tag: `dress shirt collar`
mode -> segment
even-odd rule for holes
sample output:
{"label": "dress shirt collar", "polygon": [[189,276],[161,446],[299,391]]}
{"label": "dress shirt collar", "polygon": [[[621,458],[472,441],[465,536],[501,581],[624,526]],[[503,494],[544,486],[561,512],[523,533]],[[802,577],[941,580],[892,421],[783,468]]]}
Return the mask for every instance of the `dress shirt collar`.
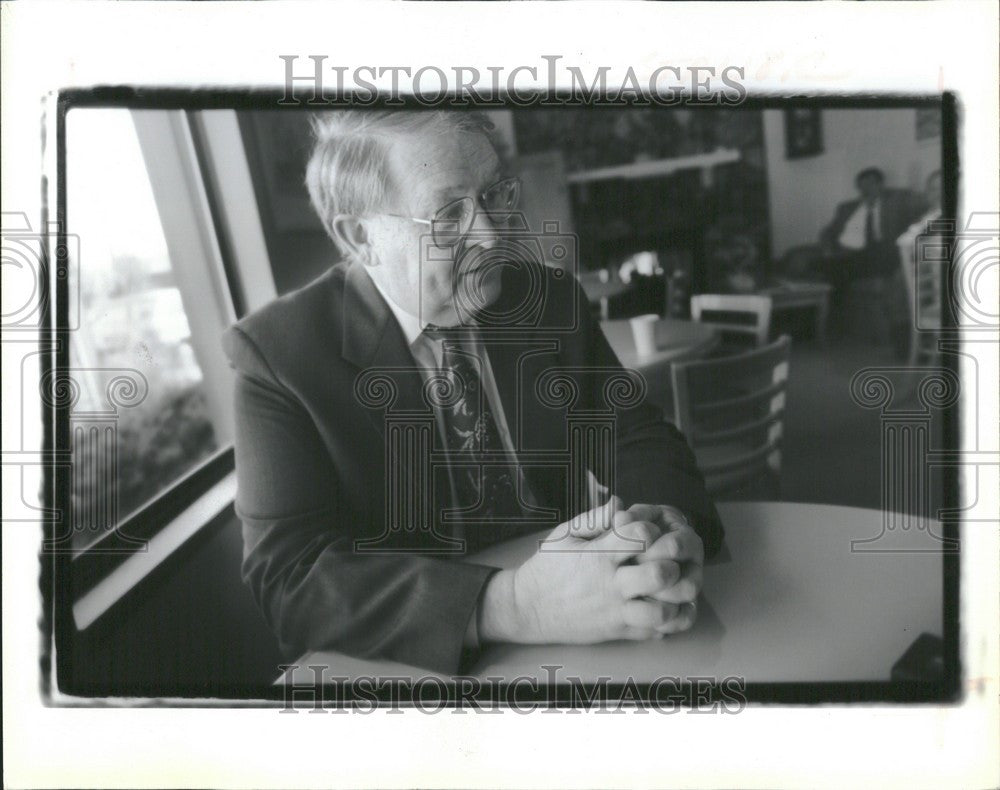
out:
{"label": "dress shirt collar", "polygon": [[366,272],[380,294],[386,302],[402,330],[408,346],[412,347],[422,336],[434,343],[441,343],[439,338],[431,338],[424,334],[424,331],[431,323],[410,313],[397,304],[375,279]]}

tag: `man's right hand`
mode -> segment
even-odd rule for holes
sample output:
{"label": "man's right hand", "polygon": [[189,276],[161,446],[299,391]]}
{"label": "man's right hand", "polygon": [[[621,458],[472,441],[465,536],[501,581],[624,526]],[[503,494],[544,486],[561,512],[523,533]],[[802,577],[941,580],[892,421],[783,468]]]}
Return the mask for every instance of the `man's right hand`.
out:
{"label": "man's right hand", "polygon": [[661,637],[661,629],[679,615],[679,604],[642,597],[651,596],[676,582],[680,569],[674,561],[628,563],[649,548],[661,533],[660,527],[650,522],[634,520],[622,507],[621,499],[614,497],[604,505],[581,514],[554,530],[538,552],[517,569],[501,571],[494,575],[485,589],[480,612],[480,637],[485,641],[528,643],[593,643],[620,639],[641,640]]}

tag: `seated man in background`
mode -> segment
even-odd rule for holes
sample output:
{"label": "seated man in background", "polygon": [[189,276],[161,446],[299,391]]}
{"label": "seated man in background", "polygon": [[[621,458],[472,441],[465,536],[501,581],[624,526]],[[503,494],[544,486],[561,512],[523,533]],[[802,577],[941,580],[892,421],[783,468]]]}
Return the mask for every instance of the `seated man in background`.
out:
{"label": "seated man in background", "polygon": [[[313,205],[345,259],[305,288],[280,298],[227,331],[223,343],[237,374],[235,395],[237,511],[244,525],[244,577],[287,655],[325,648],[455,673],[464,651],[488,642],[571,643],[653,639],[692,627],[705,554],[719,549],[723,531],[687,444],[635,387],[621,386],[627,377],[587,309],[586,299],[572,276],[506,255],[502,235],[518,203],[519,181],[502,177],[489,122],[473,112],[343,111],[332,111],[316,123],[316,141],[306,178]],[[503,570],[470,561],[467,556],[497,541],[543,528],[551,530],[549,541],[520,566]],[[574,445],[566,416],[575,410],[613,423],[614,446]],[[581,479],[604,495],[584,505]],[[430,469],[425,459],[444,455],[448,463]],[[399,431],[402,416],[417,425]]]}
{"label": "seated man in background", "polygon": [[879,168],[871,167],[859,172],[854,181],[860,197],[838,204],[833,220],[820,232],[820,242],[827,261],[826,271],[834,287],[841,287],[852,281],[872,277],[889,277],[897,272],[899,264],[895,241],[925,210],[925,205],[919,196],[908,190],[885,188],[885,176]]}
{"label": "seated man in background", "polygon": [[821,231],[820,240],[825,260],[824,269],[827,280],[834,286],[833,305],[836,314],[842,315],[847,291],[853,282],[868,279],[882,280],[882,292],[886,299],[884,307],[887,314],[898,316],[903,296],[896,239],[923,213],[925,207],[920,197],[911,191],[886,188],[884,174],[879,168],[870,167],[858,172],[854,182],[860,197],[838,204],[832,222]]}

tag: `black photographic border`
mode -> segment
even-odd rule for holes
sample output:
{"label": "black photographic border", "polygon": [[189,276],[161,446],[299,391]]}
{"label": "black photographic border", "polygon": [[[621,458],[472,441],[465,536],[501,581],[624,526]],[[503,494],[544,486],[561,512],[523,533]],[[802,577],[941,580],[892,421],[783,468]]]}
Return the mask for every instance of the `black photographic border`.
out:
{"label": "black photographic border", "polygon": [[[240,685],[214,684],[215,698],[199,699],[205,687],[118,688],[112,679],[100,684],[74,685],[68,660],[71,650],[61,649],[74,635],[68,554],[46,552],[40,548],[40,590],[43,600],[41,668],[43,696],[51,700],[55,693],[79,697],[68,705],[114,705],[114,698],[154,697],[162,706],[221,707],[273,706],[286,704],[287,691],[279,686],[252,688]],[[45,137],[54,134],[56,194],[54,207],[48,200],[49,187],[43,175],[42,229],[58,222],[55,250],[66,248],[58,243],[66,230],[66,113],[78,107],[177,110],[233,109],[238,110],[282,109],[288,111],[354,106],[377,107],[387,100],[358,102],[348,93],[320,106],[303,101],[295,106],[280,103],[285,94],[279,90],[150,88],[111,86],[61,91],[55,98],[54,126],[42,130]],[[961,703],[963,692],[959,644],[960,622],[959,591],[961,553],[943,552],[943,608],[944,678],[937,682],[867,681],[862,682],[750,683],[743,689],[747,702],[795,705],[826,703]],[[958,149],[959,103],[954,93],[939,95],[750,95],[738,106],[755,109],[801,107],[831,109],[940,108],[942,116],[941,153],[944,217],[955,219],[960,168]],[[58,534],[58,513],[68,513],[71,477],[57,462],[59,448],[69,448],[69,407],[61,403],[43,402],[43,457],[46,461],[43,483],[43,540],[53,541]],[[40,335],[42,353],[41,380],[69,369],[69,279],[55,275],[62,261],[45,259],[41,268],[43,320]],[[514,700],[543,707],[570,707],[578,700],[574,688],[560,684],[535,691],[517,686]],[[946,447],[960,448],[960,410],[957,402],[943,410],[943,439]],[[958,509],[960,478],[957,467],[948,466],[943,473],[944,509]],[[563,106],[629,107],[628,101],[605,104],[563,93]],[[153,502],[162,514],[174,511],[183,495],[168,493]],[[429,106],[411,97],[393,97],[391,106],[415,109]],[[958,522],[947,520],[943,522],[944,541],[958,541]],[[698,702],[715,703],[725,700],[717,682]],[[519,93],[516,101],[485,102],[483,108],[524,105],[525,94]],[[459,699],[454,687],[437,686],[449,692],[440,701],[453,708]],[[371,703],[371,696],[355,697],[338,694],[339,704]],[[619,699],[625,688],[618,683],[607,686],[610,702]],[[213,472],[201,472],[200,481],[215,480],[221,463],[215,455]],[[489,684],[477,696],[484,703],[495,701]],[[953,355],[942,355],[943,365],[957,375]],[[719,107],[719,103],[685,102],[674,106]],[[455,95],[441,97],[436,107],[449,106]],[[144,514],[146,526],[157,522],[156,512]],[[686,699],[694,700],[694,688],[686,685]],[[378,704],[390,704],[391,698],[380,694]],[[953,260],[941,274],[948,277]],[[648,697],[648,685],[637,688]],[[475,107],[466,100],[460,107]]]}

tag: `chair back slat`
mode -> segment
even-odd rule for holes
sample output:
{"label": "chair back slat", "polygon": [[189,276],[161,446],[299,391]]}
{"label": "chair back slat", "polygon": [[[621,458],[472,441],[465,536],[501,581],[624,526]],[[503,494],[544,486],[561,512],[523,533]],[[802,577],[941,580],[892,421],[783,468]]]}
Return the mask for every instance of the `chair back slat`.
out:
{"label": "chair back slat", "polygon": [[733,486],[737,481],[753,479],[768,471],[780,473],[781,455],[780,451],[785,413],[789,365],[790,337],[784,335],[772,344],[728,357],[675,363],[671,369],[675,423],[688,439],[710,491],[714,493]]}
{"label": "chair back slat", "polygon": [[720,411],[729,411],[741,407],[747,407],[758,401],[774,396],[784,391],[786,386],[783,381],[778,381],[759,390],[742,395],[722,399],[708,403],[700,403],[692,404],[692,409],[695,414],[706,415]]}
{"label": "chair back slat", "polygon": [[783,407],[769,413],[765,416],[731,428],[710,431],[695,428],[693,435],[689,438],[701,445],[715,444],[744,436],[751,435],[775,424],[782,425],[785,411]]}
{"label": "chair back slat", "polygon": [[750,451],[720,460],[707,461],[700,467],[703,474],[711,480],[715,475],[736,471],[742,472],[741,478],[746,479],[755,477],[765,470],[770,468],[769,463],[773,454],[780,451],[781,441],[779,437],[765,445]]}
{"label": "chair back slat", "polygon": [[753,294],[701,294],[691,297],[691,313],[694,320],[714,326],[723,334],[740,334],[750,336],[758,347],[767,343],[770,331],[772,308],[772,300],[770,296]]}

